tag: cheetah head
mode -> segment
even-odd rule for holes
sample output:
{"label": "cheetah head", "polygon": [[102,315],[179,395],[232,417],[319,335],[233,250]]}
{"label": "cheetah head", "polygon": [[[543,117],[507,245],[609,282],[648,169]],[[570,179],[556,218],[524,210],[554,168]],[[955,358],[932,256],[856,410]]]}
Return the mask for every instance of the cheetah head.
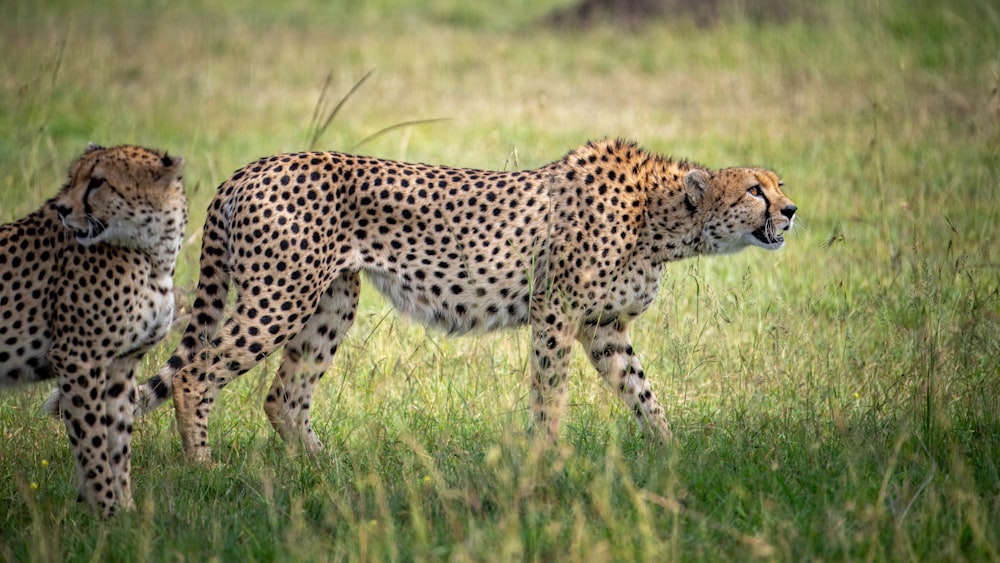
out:
{"label": "cheetah head", "polygon": [[773,171],[757,168],[728,168],[720,170],[691,169],[685,176],[684,181],[687,199],[704,219],[702,239],[709,254],[724,254],[738,251],[749,246],[756,246],[769,250],[776,250],[784,246],[783,232],[791,230],[797,207],[782,192],[782,182]]}
{"label": "cheetah head", "polygon": [[68,182],[56,199],[53,206],[67,229],[71,230],[79,243],[89,245],[101,242],[137,248],[153,248],[164,235],[166,230],[183,230],[186,219],[186,201],[181,180],[184,158],[169,156],[163,152],[127,145],[105,148],[92,144],[69,169]]}

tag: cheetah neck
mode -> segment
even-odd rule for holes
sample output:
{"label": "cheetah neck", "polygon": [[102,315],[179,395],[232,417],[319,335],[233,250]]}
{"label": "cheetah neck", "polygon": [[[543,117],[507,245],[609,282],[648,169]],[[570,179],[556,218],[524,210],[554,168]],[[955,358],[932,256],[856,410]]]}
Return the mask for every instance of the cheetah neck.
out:
{"label": "cheetah neck", "polygon": [[145,250],[151,264],[150,277],[151,283],[157,286],[168,290],[172,287],[172,283],[176,262],[182,246],[187,217],[186,212],[182,210],[167,217],[163,224],[164,228],[161,236],[153,246]]}
{"label": "cheetah neck", "polygon": [[639,244],[646,247],[653,263],[656,265],[704,254],[706,250],[703,237],[704,219],[698,209],[691,204],[686,195],[683,185],[683,178],[687,171],[698,166],[682,161],[660,160],[652,163],[649,173],[649,188],[646,210],[646,231]]}

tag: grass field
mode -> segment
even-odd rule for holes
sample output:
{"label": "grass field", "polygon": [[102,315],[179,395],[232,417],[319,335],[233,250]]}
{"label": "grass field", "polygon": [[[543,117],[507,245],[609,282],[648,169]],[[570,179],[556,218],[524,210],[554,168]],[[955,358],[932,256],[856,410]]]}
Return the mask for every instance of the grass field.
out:
{"label": "grass field", "polygon": [[[275,360],[226,388],[212,420],[213,468],[190,467],[183,462],[169,407],[138,423],[133,464],[137,511],[102,523],[76,502],[73,461],[62,426],[38,413],[44,385],[0,396],[0,557],[10,561],[703,560],[999,560],[1000,548],[1000,9],[986,1],[864,0],[818,5],[807,18],[775,22],[727,11],[715,25],[698,26],[681,16],[635,29],[552,30],[539,22],[564,1],[286,2],[108,1],[96,9],[75,1],[4,1],[0,31],[0,221],[10,221],[36,208],[61,187],[66,167],[89,142],[149,144],[186,157],[192,237],[179,262],[177,284],[190,296],[196,280],[200,224],[214,188],[235,169],[260,155],[309,148],[317,101],[329,77],[324,113],[369,70],[376,69],[318,139],[317,147],[345,150],[383,127],[419,118],[445,120],[393,130],[353,150],[383,157],[498,169],[530,168],[556,159],[586,139],[625,136],[655,150],[714,166],[756,164],[778,169],[799,209],[798,227],[783,250],[680,262],[665,268],[660,297],[631,333],[678,438],[669,448],[645,441],[621,404],[578,353],[571,368],[571,397],[558,452],[537,452],[528,445],[527,331],[452,339],[401,319],[367,287],[355,326],[317,393],[313,420],[327,449],[314,460],[294,454],[274,437],[260,407]],[[175,335],[146,359],[143,378],[152,373],[171,352]]]}

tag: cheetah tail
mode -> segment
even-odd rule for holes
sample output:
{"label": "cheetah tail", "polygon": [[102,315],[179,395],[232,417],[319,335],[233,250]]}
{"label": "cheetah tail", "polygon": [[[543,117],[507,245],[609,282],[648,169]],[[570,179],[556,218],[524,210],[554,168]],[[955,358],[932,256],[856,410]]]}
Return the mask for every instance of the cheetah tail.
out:
{"label": "cheetah tail", "polygon": [[59,387],[51,389],[40,410],[44,414],[57,418],[61,418],[60,406],[59,405],[61,394]]}
{"label": "cheetah tail", "polygon": [[[174,355],[167,365],[137,388],[137,399],[135,411],[135,416],[141,416],[156,409],[172,397],[172,380],[180,365],[179,357]],[[61,392],[57,386],[50,391],[40,410],[44,414],[57,418],[61,418],[60,406]]]}
{"label": "cheetah tail", "polygon": [[173,367],[178,356],[174,355],[168,363],[155,375],[151,377],[137,388],[136,417],[153,411],[172,397],[172,379],[178,368]]}
{"label": "cheetah tail", "polygon": [[[135,415],[139,416],[154,410],[168,400],[172,395],[172,378],[177,369],[172,369],[169,363],[158,373],[142,384],[137,389],[137,399]],[[60,402],[61,398],[61,390],[56,386],[49,393],[40,410],[44,414],[57,418],[61,418]]]}

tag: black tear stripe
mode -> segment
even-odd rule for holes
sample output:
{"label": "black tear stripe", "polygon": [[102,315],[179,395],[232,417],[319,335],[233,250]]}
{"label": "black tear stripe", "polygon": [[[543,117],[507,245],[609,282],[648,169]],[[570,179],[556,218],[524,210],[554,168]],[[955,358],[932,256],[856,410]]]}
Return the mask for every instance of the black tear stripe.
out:
{"label": "black tear stripe", "polygon": [[771,203],[763,189],[761,189],[761,196],[765,203],[765,221],[769,221],[770,215],[770,211]]}
{"label": "black tear stripe", "polygon": [[[89,202],[89,197],[95,188],[91,188],[88,183],[88,186],[85,192],[83,199],[84,213],[88,216],[93,216],[92,209]],[[105,179],[102,179],[102,184],[123,199],[127,199],[122,193]]]}
{"label": "black tear stripe", "polygon": [[[83,211],[86,216],[92,215],[92,210],[89,203],[89,197],[94,188],[90,182],[95,176],[94,172],[98,163],[95,161],[88,173],[89,181],[82,199],[83,207]],[[106,183],[106,179],[101,181]]]}

